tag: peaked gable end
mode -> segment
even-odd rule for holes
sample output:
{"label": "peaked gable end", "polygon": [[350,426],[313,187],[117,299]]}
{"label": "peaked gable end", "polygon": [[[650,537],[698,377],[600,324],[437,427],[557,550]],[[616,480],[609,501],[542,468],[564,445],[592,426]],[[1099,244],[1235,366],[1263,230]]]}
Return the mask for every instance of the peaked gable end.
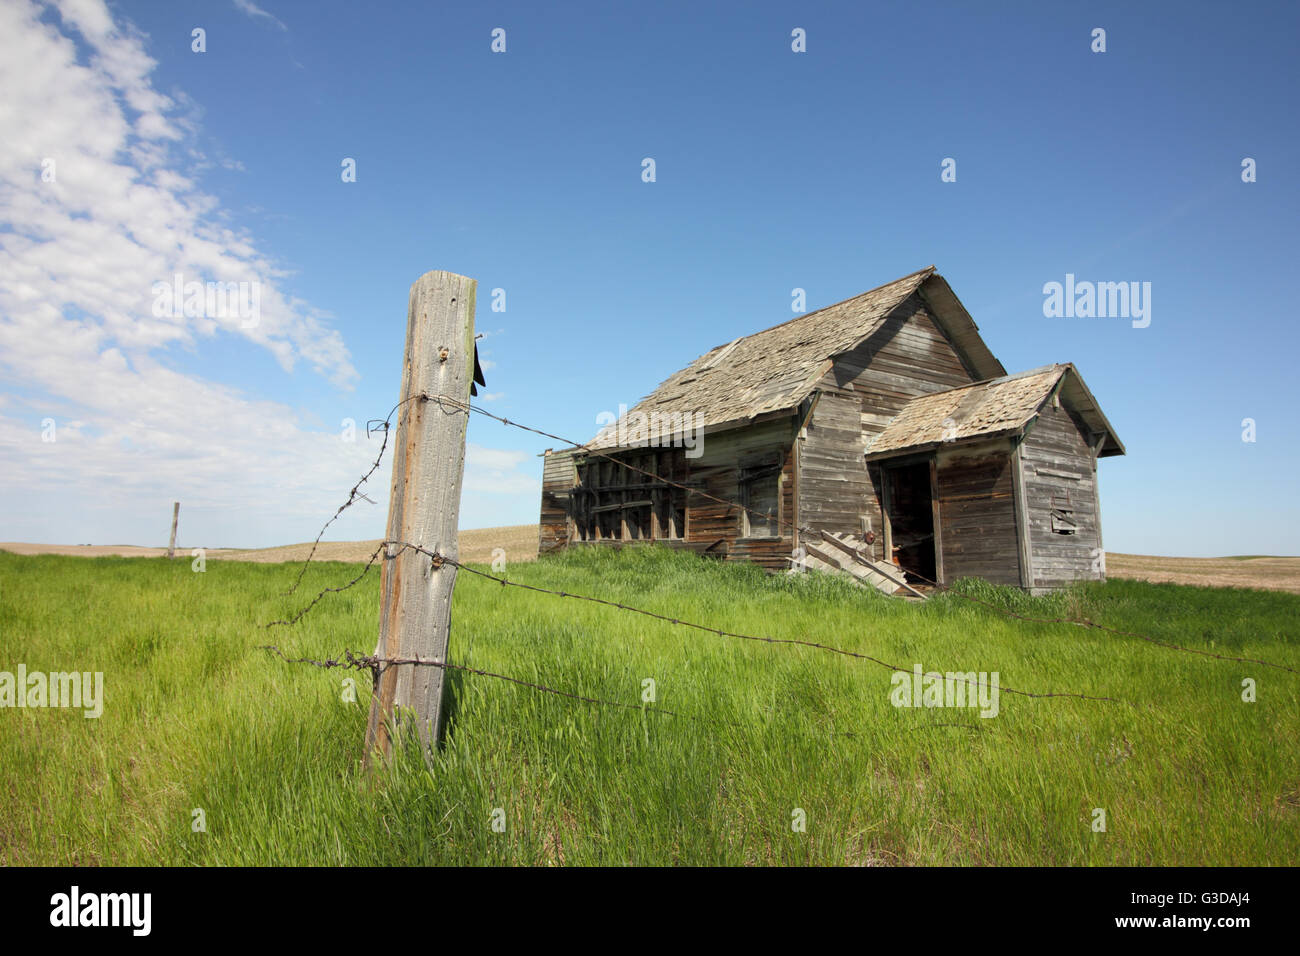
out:
{"label": "peaked gable end", "polygon": [[853,348],[834,357],[818,386],[821,390],[850,389],[860,400],[862,430],[868,436],[880,431],[911,400],[919,396],[968,384],[976,380],[967,360],[955,347],[920,295],[913,294]]}
{"label": "peaked gable end", "polygon": [[[865,357],[890,351],[900,353],[894,359],[880,358],[879,376],[889,376],[884,366],[906,364],[902,357],[910,345],[921,348],[919,387],[901,387],[896,394],[903,398],[1005,374],[1005,370],[984,344],[972,319],[945,281],[930,266],[852,298],[718,346],[664,381],[621,419],[601,431],[586,447],[595,451],[619,447],[621,436],[632,432],[631,423],[652,420],[689,423],[689,427],[713,431],[793,413],[843,357],[866,366]],[[888,400],[875,413],[896,412],[902,403]],[[933,364],[934,382],[926,382],[925,362]]]}

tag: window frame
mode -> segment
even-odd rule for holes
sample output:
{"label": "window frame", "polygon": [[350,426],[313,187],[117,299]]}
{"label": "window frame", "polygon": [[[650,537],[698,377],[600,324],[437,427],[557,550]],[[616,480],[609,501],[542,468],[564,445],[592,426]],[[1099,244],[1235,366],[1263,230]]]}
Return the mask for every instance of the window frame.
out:
{"label": "window frame", "polygon": [[[779,541],[785,537],[781,530],[784,517],[783,501],[785,462],[779,453],[769,453],[742,463],[737,469],[738,500],[740,505],[738,539],[748,541]],[[750,522],[750,510],[761,510],[752,504],[754,484],[770,478],[774,480],[774,495],[775,505],[769,527],[774,526],[774,532],[766,529],[768,533],[756,533]]]}

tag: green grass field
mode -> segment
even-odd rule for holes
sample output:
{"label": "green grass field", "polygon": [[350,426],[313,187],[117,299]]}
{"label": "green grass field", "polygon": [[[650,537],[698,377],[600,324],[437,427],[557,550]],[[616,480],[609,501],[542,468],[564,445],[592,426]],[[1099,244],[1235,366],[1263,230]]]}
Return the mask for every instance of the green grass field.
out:
{"label": "green grass field", "polygon": [[[507,569],[510,579],[604,597],[743,633],[824,641],[925,670],[998,671],[1005,686],[1116,697],[1117,703],[1001,696],[999,716],[983,720],[970,710],[895,708],[888,669],[822,651],[723,638],[599,606],[501,586],[462,572],[455,593],[451,660],[584,695],[640,704],[643,679],[655,680],[658,705],[702,720],[581,703],[493,679],[450,672],[447,740],[429,765],[413,750],[376,775],[360,771],[361,746],[369,700],[368,674],[284,664],[257,647],[269,642],[314,658],[375,648],[379,572],[323,602],[293,629],[260,627],[356,574],[357,565],[313,564],[298,595],[282,598],[298,567],[216,561],[194,574],[188,560],[0,556],[0,671],[103,671],[106,702],[99,720],[71,710],[0,709],[0,862],[8,864],[373,864],[1055,864],[1300,864],[1300,674],[1202,657],[1076,626],[1025,624],[948,594],[916,606],[817,575],[789,578],[652,548],[623,552],[583,551]],[[967,592],[1032,615],[1074,615],[1201,649],[1300,666],[1300,596],[1113,581],[1042,599],[964,581]],[[1257,681],[1258,701],[1241,701],[1246,677]],[[1106,832],[1093,832],[1094,807],[1106,810]],[[356,702],[343,702],[346,676],[357,681]],[[203,809],[207,832],[193,830],[193,810]],[[797,809],[807,817],[804,832],[791,827]]]}

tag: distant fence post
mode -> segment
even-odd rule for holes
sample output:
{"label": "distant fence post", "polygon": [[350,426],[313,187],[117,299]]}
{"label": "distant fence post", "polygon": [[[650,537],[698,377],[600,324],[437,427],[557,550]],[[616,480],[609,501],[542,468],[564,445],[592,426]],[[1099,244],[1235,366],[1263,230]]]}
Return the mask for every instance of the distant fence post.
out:
{"label": "distant fence post", "polygon": [[[431,557],[390,542],[408,542],[457,560],[457,532],[468,410],[418,398],[405,402],[413,395],[442,396],[468,403],[474,364],[475,279],[434,270],[420,277],[410,289],[407,333],[398,418],[393,442],[391,496],[381,583],[381,617],[376,657],[445,661],[456,568],[448,563],[435,568]],[[411,664],[380,665],[367,728],[365,762],[368,767],[376,754],[387,760],[394,746],[390,731],[414,726],[427,749],[436,746],[440,730],[444,668]]]}
{"label": "distant fence post", "polygon": [[178,501],[174,503],[170,537],[167,555],[168,559],[174,559],[175,553],[175,547],[180,503]]}

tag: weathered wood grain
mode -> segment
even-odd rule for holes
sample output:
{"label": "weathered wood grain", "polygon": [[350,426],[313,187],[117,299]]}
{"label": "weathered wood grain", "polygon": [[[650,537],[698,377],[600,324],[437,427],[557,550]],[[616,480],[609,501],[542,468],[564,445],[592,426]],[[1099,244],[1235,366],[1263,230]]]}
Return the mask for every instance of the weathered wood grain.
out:
{"label": "weathered wood grain", "polygon": [[[394,438],[391,494],[387,541],[412,543],[456,560],[458,554],[457,528],[463,473],[467,411],[417,397],[401,405]],[[474,362],[475,279],[436,270],[420,277],[411,287],[400,399],[423,394],[468,402]],[[451,603],[457,569],[448,563],[435,567],[431,556],[390,544],[383,563],[379,639],[376,654],[384,658],[445,661],[449,636]],[[391,755],[394,735],[413,727],[426,747],[435,745],[439,736],[444,669],[410,664],[384,665],[377,680],[366,736],[366,760]]]}
{"label": "weathered wood grain", "polygon": [[[1026,435],[1019,449],[1032,574],[1029,585],[1034,589],[1059,587],[1080,580],[1099,580],[1104,578],[1104,570],[1098,558],[1101,546],[1098,500],[1096,488],[1096,460],[1083,423],[1066,405],[1048,402]],[[1052,531],[1051,510],[1064,504],[1077,528],[1074,534],[1059,534]]]}

